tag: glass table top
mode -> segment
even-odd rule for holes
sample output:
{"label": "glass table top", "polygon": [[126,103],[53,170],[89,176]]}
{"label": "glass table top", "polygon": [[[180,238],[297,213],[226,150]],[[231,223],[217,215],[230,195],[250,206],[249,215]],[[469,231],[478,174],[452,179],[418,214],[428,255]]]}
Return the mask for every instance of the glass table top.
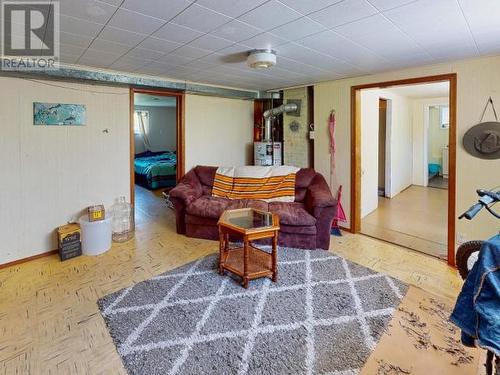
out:
{"label": "glass table top", "polygon": [[273,217],[272,213],[268,212],[260,211],[249,208],[243,209],[231,210],[225,211],[221,217],[219,223],[227,224],[233,226],[246,230],[264,228],[273,226]]}

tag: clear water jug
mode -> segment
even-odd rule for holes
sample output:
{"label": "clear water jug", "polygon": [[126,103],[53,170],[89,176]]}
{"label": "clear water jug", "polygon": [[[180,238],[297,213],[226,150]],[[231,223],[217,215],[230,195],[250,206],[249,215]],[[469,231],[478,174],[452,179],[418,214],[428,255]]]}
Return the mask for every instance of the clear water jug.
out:
{"label": "clear water jug", "polygon": [[125,242],[134,237],[134,212],[131,205],[127,202],[125,196],[120,196],[116,201],[116,203],[111,207],[112,215],[112,237],[113,241],[118,242]]}

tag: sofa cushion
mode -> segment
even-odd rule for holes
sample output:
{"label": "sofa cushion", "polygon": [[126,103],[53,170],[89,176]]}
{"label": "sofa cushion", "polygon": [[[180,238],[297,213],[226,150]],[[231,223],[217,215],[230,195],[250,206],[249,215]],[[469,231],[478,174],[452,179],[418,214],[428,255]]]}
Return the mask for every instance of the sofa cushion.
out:
{"label": "sofa cushion", "polygon": [[217,167],[197,166],[194,170],[201,184],[203,195],[212,195],[212,189],[214,181],[214,177],[217,169]]}
{"label": "sofa cushion", "polygon": [[295,196],[295,202],[303,202],[305,198],[307,190],[312,181],[316,174],[315,170],[310,168],[303,168],[298,171],[296,175]]}
{"label": "sofa cushion", "polygon": [[316,226],[295,226],[287,225],[280,223],[280,233],[285,233],[301,235],[314,235],[314,237],[317,233],[317,229]]}
{"label": "sofa cushion", "polygon": [[248,199],[250,200],[247,200],[246,207],[262,211],[268,211],[269,203],[261,200]]}
{"label": "sofa cushion", "polygon": [[185,218],[186,223],[189,224],[203,226],[212,226],[216,227],[218,222],[218,218],[201,217],[192,215],[186,214]]}
{"label": "sofa cushion", "polygon": [[215,197],[209,196],[202,196],[188,206],[186,210],[188,214],[200,217],[211,218],[218,219],[226,209],[233,209],[244,208],[246,202],[243,200],[231,200],[224,198]]}
{"label": "sofa cushion", "polygon": [[280,217],[280,222],[286,225],[295,226],[316,226],[316,219],[311,215],[307,211],[303,203],[296,202],[292,203],[282,202],[270,202],[269,205],[269,211],[276,214]]}

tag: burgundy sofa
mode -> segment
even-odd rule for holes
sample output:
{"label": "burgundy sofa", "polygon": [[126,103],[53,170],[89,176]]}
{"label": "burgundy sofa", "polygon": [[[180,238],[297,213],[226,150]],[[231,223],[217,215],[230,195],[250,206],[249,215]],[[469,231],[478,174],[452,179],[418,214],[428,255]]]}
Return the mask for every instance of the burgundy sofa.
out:
{"label": "burgundy sofa", "polygon": [[217,167],[197,166],[187,173],[178,184],[169,194],[170,199],[175,209],[177,232],[191,237],[218,240],[218,231],[217,222],[224,210],[249,207],[279,214],[280,221],[279,246],[309,249],[328,249],[330,240],[330,230],[337,202],[333,197],[323,176],[312,169],[300,169],[296,176],[295,202],[286,203],[282,202],[267,202],[259,200],[231,200],[224,198],[212,197],[212,187]]}

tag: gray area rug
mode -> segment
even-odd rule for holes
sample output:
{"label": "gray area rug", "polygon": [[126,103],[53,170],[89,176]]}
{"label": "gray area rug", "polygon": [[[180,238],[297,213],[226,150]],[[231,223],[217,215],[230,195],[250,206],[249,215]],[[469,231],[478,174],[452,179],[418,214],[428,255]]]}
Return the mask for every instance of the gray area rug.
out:
{"label": "gray area rug", "polygon": [[364,365],[390,320],[407,288],[402,282],[348,261],[323,250],[310,251],[297,249],[279,248],[278,283],[265,279],[251,281],[249,289],[243,289],[234,278],[217,275],[217,255],[212,255],[104,297],[98,303],[125,367],[130,374],[321,374],[342,375],[357,374]]}

